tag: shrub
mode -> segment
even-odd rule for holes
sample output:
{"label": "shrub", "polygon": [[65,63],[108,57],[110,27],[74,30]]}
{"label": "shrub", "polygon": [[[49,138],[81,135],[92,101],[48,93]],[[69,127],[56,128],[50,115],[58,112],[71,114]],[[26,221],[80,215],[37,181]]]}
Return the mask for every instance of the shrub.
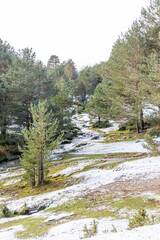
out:
{"label": "shrub", "polygon": [[84,109],[82,106],[79,106],[77,109],[77,113],[79,114],[83,113]]}
{"label": "shrub", "polygon": [[160,125],[160,121],[159,117],[155,117],[157,116],[153,117],[149,117],[145,119],[146,126],[147,125],[150,127],[155,127],[156,125]]}
{"label": "shrub", "polygon": [[111,126],[111,125],[107,119],[106,121],[102,121],[99,123],[98,121],[92,124],[92,128],[106,128]]}
{"label": "shrub", "polygon": [[117,231],[116,227],[112,224],[112,228],[111,232],[112,232],[116,233]]}
{"label": "shrub", "polygon": [[150,155],[153,156],[160,156],[160,143],[154,140],[153,139],[149,134],[146,134],[144,137],[144,139],[146,143],[147,144],[143,144],[143,147],[150,151]]}
{"label": "shrub", "polygon": [[132,130],[135,130],[136,129],[135,124],[134,125],[131,121],[127,121],[127,122],[120,124],[119,129],[117,130],[121,131],[130,130],[128,131]]}
{"label": "shrub", "polygon": [[12,217],[13,216],[13,212],[11,210],[10,211],[6,205],[3,205],[1,210],[3,218],[4,217]]}
{"label": "shrub", "polygon": [[29,212],[29,208],[26,203],[23,205],[23,207],[21,213],[23,215],[27,215]]}
{"label": "shrub", "polygon": [[93,236],[97,234],[98,230],[97,229],[98,224],[94,219],[93,222],[90,223],[90,227],[91,226],[89,229],[85,223],[83,230],[84,234],[84,238],[88,238]]}
{"label": "shrub", "polygon": [[154,128],[153,128],[149,130],[148,133],[150,136],[154,136],[159,137],[160,135],[160,129]]}
{"label": "shrub", "polygon": [[129,220],[129,228],[130,230],[137,227],[145,225],[150,223],[150,221],[145,209],[140,209],[142,210],[139,210],[137,214],[134,215],[132,219]]}

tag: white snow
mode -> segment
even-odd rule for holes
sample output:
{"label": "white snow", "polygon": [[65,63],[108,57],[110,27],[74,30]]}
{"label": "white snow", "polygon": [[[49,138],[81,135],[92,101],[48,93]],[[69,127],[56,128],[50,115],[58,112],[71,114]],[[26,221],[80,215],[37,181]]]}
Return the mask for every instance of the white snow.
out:
{"label": "white snow", "polygon": [[[14,210],[20,210],[26,202],[28,207],[36,207],[44,205],[50,207],[55,207],[73,199],[88,194],[91,190],[103,185],[109,184],[118,180],[124,181],[127,179],[145,179],[160,178],[160,157],[152,157],[123,163],[111,170],[98,169],[94,169],[79,173],[75,172],[85,169],[83,168],[96,160],[83,160],[77,164],[60,171],[57,173],[67,175],[74,173],[72,177],[80,179],[80,182],[69,187],[47,193],[23,198],[11,201],[9,198],[4,197],[0,198],[0,204],[6,203],[9,209]],[[143,144],[143,140],[112,143],[100,143],[103,139],[103,133],[99,133],[95,131],[87,129],[88,125],[90,127],[89,116],[86,114],[74,116],[73,122],[81,129],[83,135],[75,138],[71,144],[66,144],[59,150],[56,152],[64,152],[75,148],[80,149],[73,154],[101,154],[119,152],[146,152],[142,145]],[[98,234],[90,238],[92,240],[151,240],[160,240],[160,224],[146,226],[134,229],[130,231],[127,230],[128,224],[128,220],[117,220],[110,218],[104,218],[96,220],[98,223]],[[37,237],[36,240],[62,240],[66,239],[71,240],[80,240],[84,235],[83,228],[85,223],[89,227],[92,220],[94,219],[81,219],[79,220],[66,222],[50,229],[43,237]],[[6,218],[0,219],[0,223],[3,223],[23,218],[44,217],[46,218],[45,222],[52,221],[56,221],[65,218],[74,214],[73,212],[62,212],[57,214],[49,211],[47,212],[42,211],[29,216],[19,216],[12,218]],[[0,240],[13,240],[17,239],[15,235],[16,232],[24,228],[20,225],[18,226],[14,226],[6,229],[0,230]],[[24,171],[21,170],[10,173],[11,172],[0,174],[0,180],[5,181],[5,179],[21,175]],[[101,129],[102,131],[107,132],[111,130],[116,130],[119,124],[114,121],[112,127],[105,129]],[[8,183],[12,184],[18,179],[8,180]],[[87,143],[87,145],[77,148],[77,145]],[[122,209],[124,210],[118,214],[125,214],[127,209]],[[117,231],[115,234],[112,231],[114,225]],[[92,138],[96,136],[100,136],[97,141]],[[35,240],[35,238],[31,238],[28,240]],[[156,197],[153,193],[151,196]]]}
{"label": "white snow", "polygon": [[66,212],[65,213],[61,213],[57,215],[55,214],[50,215],[47,219],[44,220],[44,222],[54,221],[66,218],[70,216],[74,215],[74,212],[69,212],[71,213]]}
{"label": "white snow", "polygon": [[143,140],[138,140],[140,141],[128,141],[112,143],[101,143],[97,142],[90,144],[92,145],[87,145],[85,146],[81,149],[74,153],[75,154],[102,154],[124,152],[146,152],[148,151],[144,148],[143,147]]}
{"label": "white snow", "polygon": [[96,169],[91,170],[77,174],[74,174],[73,177],[78,178],[82,178],[82,181],[78,184],[76,184],[66,188],[48,193],[31,196],[12,201],[7,202],[9,209],[14,210],[20,210],[26,202],[29,207],[42,206],[42,205],[55,207],[77,196],[81,196],[91,190],[96,188],[101,185],[108,184],[115,181],[119,179],[123,180],[137,178],[151,178],[160,176],[160,157],[154,157],[152,158],[147,158],[134,161],[127,162],[122,164],[112,170]]}
{"label": "white snow", "polygon": [[[159,240],[160,230],[160,224],[152,225],[145,226],[130,230],[127,230],[128,225],[128,221],[126,220],[116,220],[109,218],[103,218],[95,221],[98,223],[98,233],[94,236],[88,239],[93,240],[122,240],[120,239],[127,240]],[[91,227],[91,223],[94,219],[89,218],[91,219],[82,219],[61,224],[57,226],[50,229],[45,235],[41,237],[37,237],[36,240],[62,240],[66,239],[71,240],[79,240],[83,238],[84,236],[84,225],[85,223],[89,229]],[[4,230],[0,230],[0,240],[4,240],[5,239],[10,240],[14,240],[18,239],[15,236],[15,232],[22,230],[23,230],[23,228],[20,224],[19,226],[14,226],[14,228],[9,228]],[[116,228],[117,232],[112,232],[113,228],[113,226]],[[35,238],[29,238],[29,240],[35,240]]]}
{"label": "white snow", "polygon": [[89,189],[93,189],[101,185],[103,185],[111,183],[119,179],[123,180],[124,181],[128,179],[139,178],[143,178],[142,179],[146,178],[151,179],[160,176],[160,157],[154,157],[152,158],[147,158],[134,161],[126,162],[122,164],[119,165],[112,170],[93,169],[86,172],[82,172],[78,174],[74,174],[73,177],[84,178],[84,183]]}
{"label": "white snow", "polygon": [[159,177],[160,175],[160,157],[150,157],[152,158],[147,158],[141,159],[136,161],[126,162],[114,168],[114,171],[119,171],[123,173],[123,179],[140,178],[140,177],[149,179]]}
{"label": "white snow", "polygon": [[18,225],[18,226],[11,227],[4,230],[0,230],[0,240],[13,240],[17,239],[16,236],[15,232],[16,233],[18,231],[24,230],[24,227],[22,225]]}
{"label": "white snow", "polygon": [[112,120],[109,122],[113,125],[112,126],[107,128],[104,128],[98,129],[103,132],[108,133],[111,131],[115,131],[119,129],[119,127],[120,123],[118,122],[116,122]]}
{"label": "white snow", "polygon": [[11,172],[1,173],[0,176],[0,180],[4,179],[18,176],[23,174],[25,172],[22,170],[16,170],[18,171]]}
{"label": "white snow", "polygon": [[5,186],[6,186],[14,184],[21,181],[21,179],[19,178],[17,179],[13,179],[9,181],[7,181],[7,182],[2,185]]}
{"label": "white snow", "polygon": [[4,204],[4,202],[8,199],[10,198],[8,197],[0,197],[0,204]]}
{"label": "white snow", "polygon": [[90,160],[90,161],[81,162],[76,165],[73,165],[56,173],[54,174],[53,175],[53,176],[62,175],[67,175],[67,176],[75,172],[83,170],[84,168],[94,162],[92,161],[94,160]]}
{"label": "white snow", "polygon": [[151,116],[153,117],[153,116],[157,117],[158,109],[159,111],[158,107],[151,104],[146,104],[146,105],[143,110],[143,114],[145,118],[147,118]]}

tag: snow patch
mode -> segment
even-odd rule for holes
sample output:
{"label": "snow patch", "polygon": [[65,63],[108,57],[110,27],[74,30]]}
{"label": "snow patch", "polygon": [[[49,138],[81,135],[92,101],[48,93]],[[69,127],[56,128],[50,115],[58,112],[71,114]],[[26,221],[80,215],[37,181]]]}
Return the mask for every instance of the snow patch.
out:
{"label": "snow patch", "polygon": [[144,141],[142,140],[138,140],[140,141],[128,141],[112,143],[99,143],[97,142],[90,145],[85,146],[81,149],[74,153],[75,154],[100,154],[98,153],[105,154],[110,153],[127,152],[147,152],[147,151],[143,146]]}
{"label": "snow patch", "polygon": [[15,177],[20,175],[24,174],[25,171],[23,170],[19,170],[17,171],[16,171],[12,173],[13,172],[1,173],[0,176],[0,180],[7,178]]}
{"label": "snow patch", "polygon": [[9,240],[13,240],[17,239],[15,235],[15,234],[17,231],[21,231],[25,229],[24,228],[22,225],[18,225],[18,226],[11,227],[4,230],[0,230],[0,240],[5,240],[3,239]]}
{"label": "snow patch", "polygon": [[55,221],[60,220],[66,218],[70,216],[72,216],[76,213],[72,212],[69,213],[67,212],[59,214],[57,214],[59,215],[53,214],[50,216],[45,220],[44,221],[44,222]]}
{"label": "snow patch", "polygon": [[7,181],[7,182],[2,185],[5,186],[6,186],[14,184],[21,181],[20,177],[19,179],[13,179],[9,181]]}
{"label": "snow patch", "polygon": [[53,176],[62,175],[67,175],[67,176],[75,172],[83,170],[84,168],[94,162],[91,160],[90,161],[84,162],[82,162],[80,163],[75,166],[73,166],[73,165],[56,173],[54,174],[53,175]]}

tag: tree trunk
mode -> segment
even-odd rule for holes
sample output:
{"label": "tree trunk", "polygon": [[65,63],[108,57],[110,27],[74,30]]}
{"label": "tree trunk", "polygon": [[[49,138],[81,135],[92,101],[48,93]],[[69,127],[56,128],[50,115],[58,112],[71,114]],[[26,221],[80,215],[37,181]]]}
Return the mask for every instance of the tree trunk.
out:
{"label": "tree trunk", "polygon": [[98,122],[100,125],[101,122],[101,118],[99,116],[98,118]]}
{"label": "tree trunk", "polygon": [[31,182],[31,186],[34,187],[35,185],[35,168],[33,168],[33,173]]}
{"label": "tree trunk", "polygon": [[143,110],[141,108],[140,117],[140,125],[142,132],[144,129],[144,123],[143,114]]}
{"label": "tree trunk", "polygon": [[39,159],[38,164],[38,185],[42,184],[41,183],[41,163]]}
{"label": "tree trunk", "polygon": [[45,183],[44,182],[44,173],[43,160],[41,163],[41,184]]}
{"label": "tree trunk", "polygon": [[137,119],[136,124],[136,130],[139,135],[140,130],[139,132],[139,124]]}
{"label": "tree trunk", "polygon": [[7,123],[4,123],[2,127],[1,128],[1,135],[4,136],[6,135],[7,129]]}
{"label": "tree trunk", "polygon": [[43,158],[43,143],[44,145],[43,134],[42,136],[42,140],[40,149],[41,149],[40,155],[39,166],[38,181],[38,185],[40,185],[44,183],[44,173]]}

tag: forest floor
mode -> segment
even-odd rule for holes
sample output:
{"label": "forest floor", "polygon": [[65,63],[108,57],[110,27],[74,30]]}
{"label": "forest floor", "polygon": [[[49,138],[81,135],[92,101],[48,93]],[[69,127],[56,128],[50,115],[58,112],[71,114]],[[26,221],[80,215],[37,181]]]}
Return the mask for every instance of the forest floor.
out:
{"label": "forest floor", "polygon": [[[53,162],[49,170],[49,175],[47,183],[42,187],[31,188],[26,186],[22,178],[23,170],[17,167],[0,173],[0,206],[6,205],[12,211],[18,214],[8,218],[0,217],[0,240],[32,239],[43,240],[60,240],[67,238],[70,240],[76,240],[88,238],[92,240],[106,239],[109,240],[129,239],[144,240],[159,240],[160,228],[160,157],[149,157],[142,144],[143,140],[137,140],[109,143],[102,142],[102,134],[98,139],[93,138],[101,133],[94,131],[94,136],[89,134],[93,132],[86,129],[85,122],[88,127],[87,116],[85,115],[78,119],[82,124],[85,135],[85,139],[81,138],[81,142],[76,142],[79,146],[75,148],[75,143],[67,147],[74,147],[75,151],[61,154],[57,160]],[[131,229],[129,228],[131,221],[138,212],[138,211],[144,209],[148,217],[146,221],[137,221],[139,227]],[[36,211],[29,215],[17,215],[23,210],[25,203],[30,210]]]}

